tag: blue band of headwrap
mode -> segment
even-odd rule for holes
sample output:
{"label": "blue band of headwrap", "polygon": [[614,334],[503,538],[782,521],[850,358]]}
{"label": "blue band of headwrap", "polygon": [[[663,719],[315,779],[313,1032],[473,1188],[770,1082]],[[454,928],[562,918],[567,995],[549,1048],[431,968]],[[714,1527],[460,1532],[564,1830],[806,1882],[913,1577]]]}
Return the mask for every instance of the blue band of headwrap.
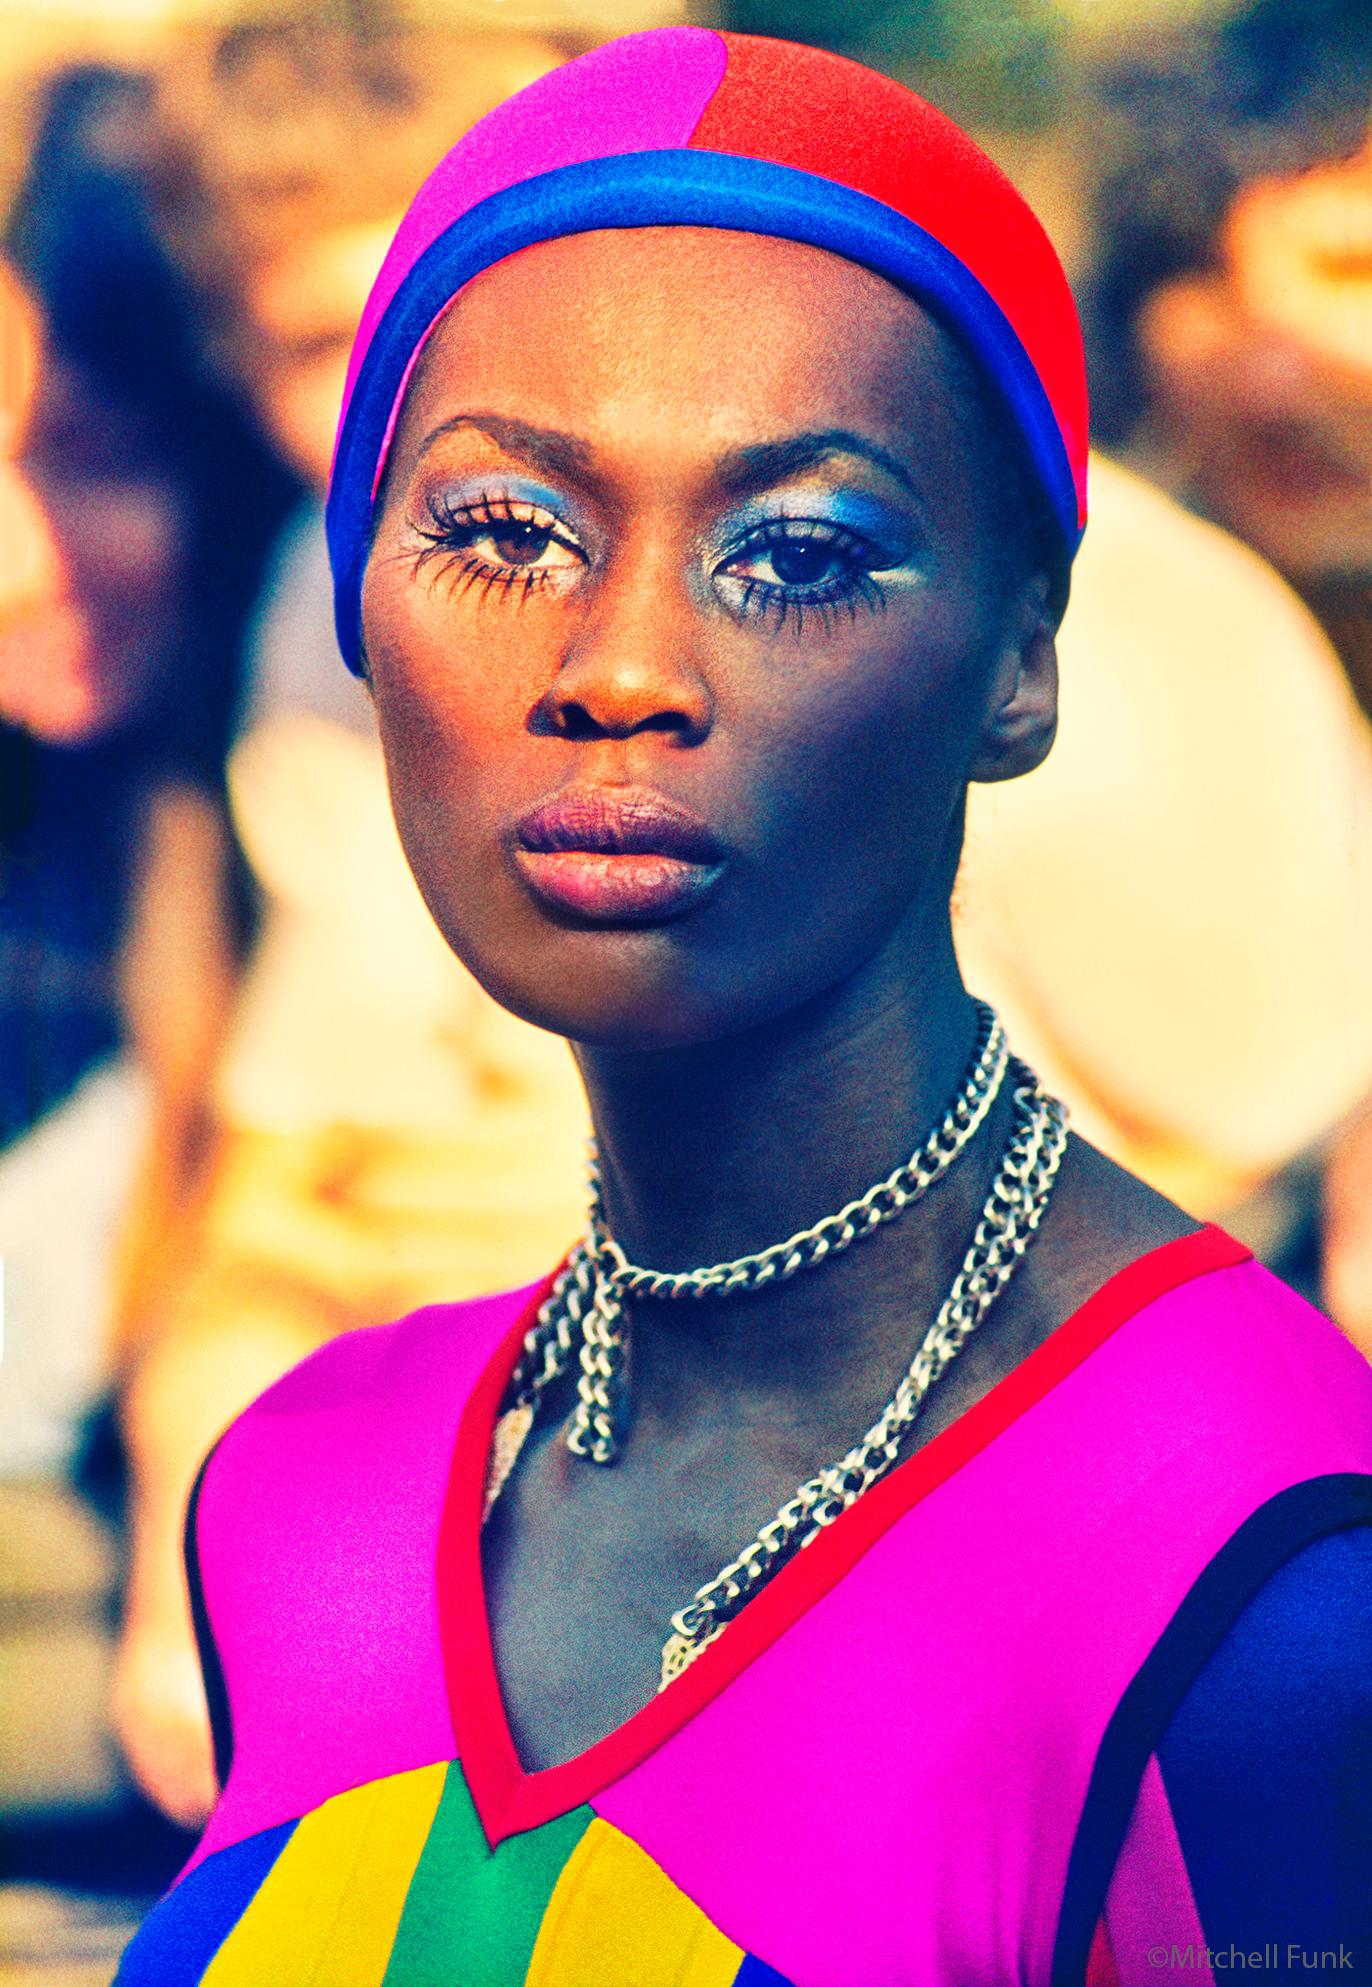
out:
{"label": "blue band of headwrap", "polygon": [[374,480],[396,400],[413,355],[444,308],[467,281],[506,256],[540,241],[607,228],[688,225],[755,233],[808,243],[870,268],[910,292],[956,335],[975,360],[1017,430],[1060,533],[1063,567],[1069,563],[1080,538],[1072,473],[1056,418],[1038,375],[1005,315],[963,263],[924,230],[880,201],[815,174],[745,157],[683,149],[640,152],[565,167],[528,179],[479,203],[438,236],[408,273],[376,327],[355,386],[339,442],[327,510],[327,533],[335,587],[335,617],[340,648],[350,668],[361,673],[360,591],[371,539]]}

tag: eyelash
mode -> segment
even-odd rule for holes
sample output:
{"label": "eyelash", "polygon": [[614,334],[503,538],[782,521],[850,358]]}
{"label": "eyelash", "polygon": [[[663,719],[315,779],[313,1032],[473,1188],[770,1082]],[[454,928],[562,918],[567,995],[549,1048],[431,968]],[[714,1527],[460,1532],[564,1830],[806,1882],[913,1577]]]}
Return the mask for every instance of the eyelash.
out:
{"label": "eyelash", "polygon": [[846,612],[851,622],[861,609],[880,614],[886,607],[886,594],[870,567],[875,555],[872,546],[841,525],[804,516],[789,516],[770,520],[751,533],[723,562],[722,570],[739,561],[785,547],[816,546],[842,562],[843,570],[825,581],[787,586],[750,577],[739,580],[742,591],[737,610],[743,615],[771,620],[777,633],[790,622],[797,635],[816,612],[827,630],[839,613]]}
{"label": "eyelash", "polygon": [[[884,612],[887,596],[870,567],[874,548],[839,524],[803,516],[782,516],[757,527],[718,565],[716,576],[733,577],[741,590],[732,606],[739,618],[769,621],[778,634],[790,624],[798,635],[816,613],[827,630],[842,611],[855,621],[858,611]],[[533,503],[520,504],[507,497],[485,494],[456,510],[439,495],[428,501],[429,525],[416,528],[425,545],[415,561],[416,571],[440,559],[439,577],[451,576],[454,592],[464,593],[477,586],[483,599],[494,588],[523,600],[552,581],[554,573],[567,568],[496,564],[473,553],[470,548],[483,537],[505,530],[530,528],[545,534],[545,540],[585,557],[579,544],[559,530],[555,516]],[[842,563],[843,570],[823,581],[788,585],[727,573],[731,564],[797,545],[821,548]]]}
{"label": "eyelash", "polygon": [[556,519],[535,503],[518,503],[507,497],[483,494],[471,503],[455,509],[438,495],[428,502],[429,525],[415,527],[426,544],[415,560],[416,572],[439,559],[438,578],[451,577],[454,593],[464,593],[477,586],[483,599],[493,588],[516,595],[521,602],[550,581],[557,568],[496,564],[471,552],[474,542],[505,530],[530,528],[546,534],[546,540],[581,554],[581,547],[559,530]]}

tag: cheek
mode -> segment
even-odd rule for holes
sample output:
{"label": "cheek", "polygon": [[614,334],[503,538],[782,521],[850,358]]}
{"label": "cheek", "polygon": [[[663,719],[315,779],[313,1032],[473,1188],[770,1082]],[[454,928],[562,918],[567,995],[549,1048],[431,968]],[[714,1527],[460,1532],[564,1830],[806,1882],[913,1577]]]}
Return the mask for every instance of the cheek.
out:
{"label": "cheek", "polygon": [[959,633],[926,615],[916,631],[898,623],[883,626],[878,638],[798,679],[793,694],[780,700],[780,723],[752,728],[751,775],[768,814],[768,839],[782,843],[792,863],[821,864],[842,904],[908,898],[942,852],[966,782],[974,746],[974,671]]}
{"label": "cheek", "polygon": [[466,600],[457,611],[441,571],[416,584],[410,559],[374,560],[364,584],[362,610],[364,634],[379,722],[397,758],[397,771],[413,772],[428,799],[449,798],[507,778],[511,759],[527,732],[529,713],[537,699],[537,647],[519,617]]}
{"label": "cheek", "polygon": [[533,695],[529,656],[514,632],[491,616],[454,615],[437,587],[415,585],[407,563],[376,561],[363,587],[363,622],[373,693],[397,824],[417,880],[445,936],[455,942],[455,924],[464,909],[487,901],[499,871],[492,843],[518,805]]}

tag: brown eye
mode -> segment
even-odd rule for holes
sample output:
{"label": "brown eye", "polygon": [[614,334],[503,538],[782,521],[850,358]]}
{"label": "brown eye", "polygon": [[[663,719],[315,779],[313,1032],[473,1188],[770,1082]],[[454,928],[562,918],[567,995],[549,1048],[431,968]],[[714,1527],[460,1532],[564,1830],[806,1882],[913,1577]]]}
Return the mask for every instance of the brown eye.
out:
{"label": "brown eye", "polygon": [[518,508],[506,499],[485,498],[460,510],[440,501],[430,505],[431,528],[419,528],[430,549],[425,558],[442,557],[465,561],[465,569],[495,583],[517,579],[531,584],[587,563],[584,553],[570,532],[551,512],[532,506]]}
{"label": "brown eye", "polygon": [[510,565],[523,566],[536,564],[542,559],[552,541],[552,529],[548,526],[512,521],[490,531],[489,540],[499,559]]}

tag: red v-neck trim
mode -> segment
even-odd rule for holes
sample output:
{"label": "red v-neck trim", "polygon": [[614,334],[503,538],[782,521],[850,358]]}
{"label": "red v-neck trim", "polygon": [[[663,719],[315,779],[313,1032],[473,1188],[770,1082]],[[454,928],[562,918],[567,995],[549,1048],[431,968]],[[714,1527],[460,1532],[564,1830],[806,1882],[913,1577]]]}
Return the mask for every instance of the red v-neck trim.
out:
{"label": "red v-neck trim", "polygon": [[832,1588],[899,1518],[967,1463],[1070,1373],[1126,1321],[1161,1296],[1201,1275],[1248,1260],[1251,1251],[1213,1225],[1153,1249],[1113,1276],[993,1389],[846,1511],[780,1572],[675,1682],[588,1750],[552,1768],[525,1773],[513,1745],[494,1661],[481,1562],[481,1522],[488,1455],[499,1406],[527,1330],[553,1281],[541,1285],[486,1367],[461,1418],[440,1526],[436,1568],[440,1632],[457,1754],[490,1845],[568,1812],[624,1776],[679,1730]]}

